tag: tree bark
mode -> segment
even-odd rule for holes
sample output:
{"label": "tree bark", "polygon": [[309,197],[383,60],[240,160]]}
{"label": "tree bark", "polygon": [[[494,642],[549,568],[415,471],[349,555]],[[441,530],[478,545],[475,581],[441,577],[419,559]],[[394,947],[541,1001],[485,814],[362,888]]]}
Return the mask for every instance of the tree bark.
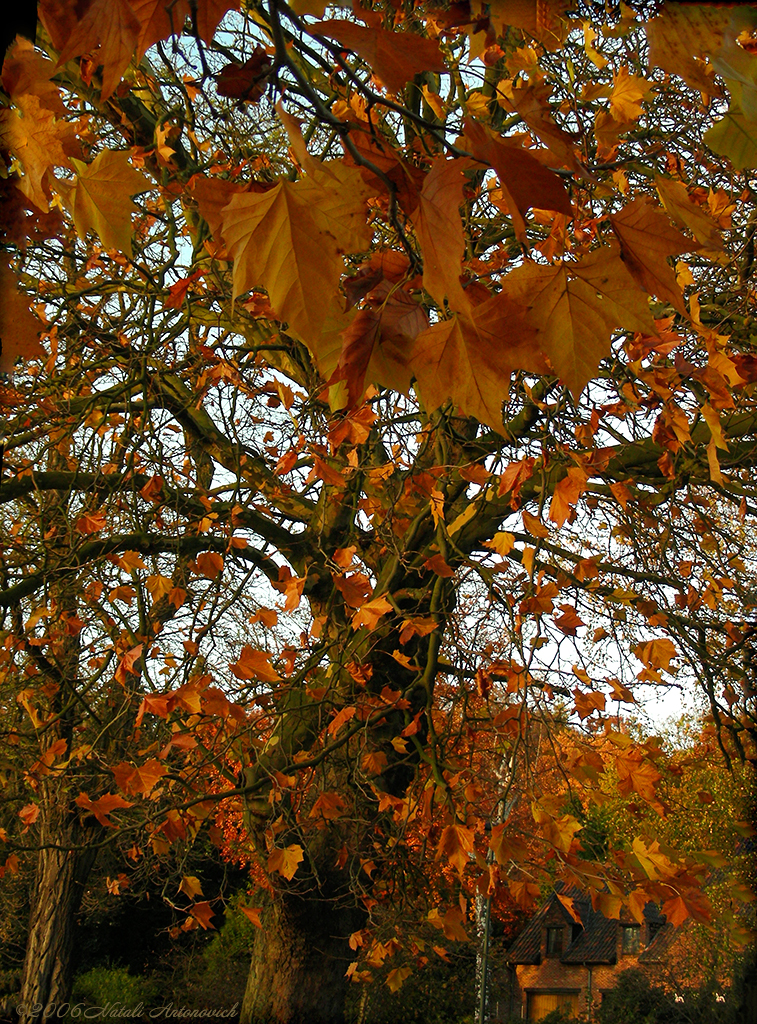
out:
{"label": "tree bark", "polygon": [[346,972],[354,954],[348,944],[349,935],[364,925],[364,917],[358,909],[336,906],[327,899],[280,893],[264,915],[265,929],[257,933],[249,976],[240,1016],[240,1024],[341,1024],[345,1019],[345,1001],[349,986]]}
{"label": "tree bark", "polygon": [[[20,1024],[46,1019],[56,1008],[69,999],[72,980],[75,918],[86,882],[96,857],[96,851],[92,849],[79,851],[46,847],[39,852],[34,901],[31,913],[20,1000]],[[70,837],[60,837],[60,846],[70,845]]]}

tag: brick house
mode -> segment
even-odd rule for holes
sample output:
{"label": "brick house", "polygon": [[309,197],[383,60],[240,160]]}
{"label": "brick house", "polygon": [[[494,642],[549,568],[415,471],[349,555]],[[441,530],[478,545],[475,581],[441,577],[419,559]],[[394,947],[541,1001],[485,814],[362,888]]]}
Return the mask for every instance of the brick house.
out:
{"label": "brick house", "polygon": [[613,989],[619,974],[629,968],[641,968],[653,982],[660,971],[678,929],[667,923],[652,902],[646,905],[642,925],[626,915],[614,921],[592,909],[591,899],[572,888],[564,894],[571,897],[578,921],[574,920],[555,892],[535,915],[508,951],[507,958],[514,972],[512,1011],[529,1020],[538,1020],[557,1007],[568,1010],[571,1016],[583,1015],[590,1020],[604,993]]}

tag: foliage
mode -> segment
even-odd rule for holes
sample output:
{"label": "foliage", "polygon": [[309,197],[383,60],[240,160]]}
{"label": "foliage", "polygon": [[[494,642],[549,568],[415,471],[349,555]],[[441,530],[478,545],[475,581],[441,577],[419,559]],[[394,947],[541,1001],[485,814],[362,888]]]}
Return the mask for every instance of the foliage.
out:
{"label": "foliage", "polygon": [[[658,899],[670,921],[710,921],[706,852],[688,842],[689,793],[667,803],[668,773],[682,767],[657,741],[622,729],[619,707],[640,703],[645,686],[700,687],[725,762],[753,757],[757,710],[752,682],[757,358],[752,328],[755,217],[748,171],[755,166],[755,11],[749,6],[666,5],[572,10],[563,0],[451,5],[369,2],[327,11],[317,0],[177,3],[42,0],[37,48],[20,37],[3,63],[0,138],[3,159],[2,370],[15,372],[0,393],[3,431],[0,695],[5,875],[36,853],[37,880],[23,985],[30,1004],[65,1000],[70,950],[55,973],[43,968],[45,927],[64,937],[97,857],[118,858],[110,892],[117,898],[157,859],[177,869],[164,895],[176,912],[175,936],[214,930],[222,900],[184,860],[200,834],[228,848],[230,827],[261,891],[245,906],[253,925],[275,920],[279,954],[290,965],[321,955],[321,989],[307,1008],[297,970],[272,975],[261,939],[246,1016],[272,1017],[308,1018],[345,977],[398,989],[415,969],[470,937],[481,898],[492,897],[505,917],[559,877],[586,888],[608,913]],[[640,809],[622,833],[580,834],[613,795]],[[327,913],[332,953],[307,939]]]}
{"label": "foliage", "polygon": [[154,981],[131,975],[125,967],[102,966],[92,968],[75,979],[72,998],[77,1001],[82,1001],[93,1007],[105,1007],[109,1004],[133,1009],[142,1004],[149,1006],[155,1002],[160,993],[158,984]]}

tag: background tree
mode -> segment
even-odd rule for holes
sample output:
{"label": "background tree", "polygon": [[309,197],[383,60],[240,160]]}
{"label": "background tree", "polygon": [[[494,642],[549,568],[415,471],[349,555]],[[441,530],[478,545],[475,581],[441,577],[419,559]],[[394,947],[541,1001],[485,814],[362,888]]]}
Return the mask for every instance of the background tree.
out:
{"label": "background tree", "polygon": [[[557,755],[555,693],[566,716],[597,720],[641,684],[698,680],[739,758],[752,752],[755,707],[750,678],[755,363],[750,333],[751,191],[738,172],[754,164],[752,8],[664,5],[659,14],[622,8],[604,25],[595,10],[571,11],[561,0],[518,7],[364,5],[340,19],[309,3],[152,5],[44,0],[37,51],[19,40],[4,61],[1,141],[6,156],[3,364],[25,363],[3,395],[8,448],[0,498],[8,512],[3,560],[4,658],[9,859],[37,849],[38,882],[27,951],[24,999],[45,1006],[66,997],[76,895],[101,843],[121,844],[135,859],[192,839],[222,801],[241,796],[261,869],[271,878],[243,1019],[339,1021],[348,977],[365,976],[353,947],[391,905],[427,854],[451,865],[461,884],[532,900],[541,877],[562,876],[620,900],[629,877],[636,903],[661,881],[637,853],[625,877],[579,857],[579,822],[544,788],[544,759]],[[695,857],[670,851],[664,869],[669,918],[708,918]],[[617,786],[656,807],[659,751],[649,742],[616,745]],[[432,908],[431,920],[451,942],[463,932],[468,904]],[[590,786],[598,767],[587,753],[559,763],[575,790]],[[184,888],[190,918],[208,928],[214,909],[190,881]]]}

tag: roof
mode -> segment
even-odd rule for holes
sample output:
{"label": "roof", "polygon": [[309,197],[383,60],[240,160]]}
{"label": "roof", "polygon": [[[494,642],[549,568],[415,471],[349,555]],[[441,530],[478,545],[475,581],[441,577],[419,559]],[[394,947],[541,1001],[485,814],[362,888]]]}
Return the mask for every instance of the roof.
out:
{"label": "roof", "polygon": [[[593,909],[590,896],[573,887],[563,887],[558,883],[556,890],[517,938],[508,951],[507,958],[512,964],[538,964],[540,960],[542,928],[546,918],[554,919],[557,911],[567,924],[576,924],[558,897],[558,892],[572,899],[574,910],[578,916],[581,928],[559,960],[567,964],[608,964],[616,962],[617,939],[617,927],[624,922],[606,918],[602,913]],[[649,961],[659,959],[667,950],[675,930],[672,925],[665,924],[665,919],[653,903],[649,901],[644,908],[644,918],[651,924],[660,924],[660,930],[652,941],[640,955],[638,959]]]}

